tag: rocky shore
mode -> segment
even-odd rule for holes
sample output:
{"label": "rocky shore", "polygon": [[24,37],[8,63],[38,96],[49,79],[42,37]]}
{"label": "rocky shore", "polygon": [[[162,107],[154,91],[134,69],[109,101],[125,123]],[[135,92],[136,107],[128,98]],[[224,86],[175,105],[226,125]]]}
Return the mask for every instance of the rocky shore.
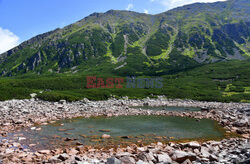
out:
{"label": "rocky shore", "polygon": [[[65,101],[55,102],[47,102],[33,99],[29,100],[13,100],[0,102],[0,158],[3,163],[106,163],[110,164],[129,163],[136,163],[140,164],[147,163],[236,163],[248,163],[250,159],[250,145],[249,141],[250,137],[250,103],[230,103],[208,102],[203,102],[188,100],[170,100],[160,96],[158,99],[130,100],[125,99],[121,100],[112,99],[105,101],[97,101],[95,102],[85,99],[81,101],[69,103]],[[126,115],[156,115],[173,116],[190,117],[198,119],[207,118],[212,119],[217,121],[226,129],[228,134],[234,132],[238,138],[230,138],[219,141],[213,141],[199,142],[195,141],[184,143],[176,143],[172,142],[166,143],[158,142],[147,145],[139,144],[132,144],[126,147],[119,147],[107,149],[99,149],[88,146],[79,145],[74,147],[59,148],[52,150],[39,150],[35,152],[30,151],[29,147],[25,148],[18,142],[11,141],[3,138],[7,136],[9,132],[13,132],[25,127],[33,128],[36,124],[44,124],[65,118],[103,116],[107,117],[116,116],[123,116]],[[152,110],[133,109],[131,106],[173,106],[196,107],[202,108],[202,111],[194,112],[183,112],[160,110],[162,111]],[[25,140],[25,138],[19,137],[18,141]]]}

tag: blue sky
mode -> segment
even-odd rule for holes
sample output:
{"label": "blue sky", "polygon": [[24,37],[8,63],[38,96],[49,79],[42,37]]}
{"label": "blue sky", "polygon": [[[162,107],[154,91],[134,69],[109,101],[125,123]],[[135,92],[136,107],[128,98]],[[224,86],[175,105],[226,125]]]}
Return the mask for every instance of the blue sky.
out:
{"label": "blue sky", "polygon": [[223,0],[0,0],[0,53],[4,52],[11,48],[32,37],[42,33],[47,32],[54,29],[58,27],[63,27],[70,24],[75,22],[89,15],[94,12],[105,12],[111,9],[122,10],[130,10],[139,12],[143,13],[155,14],[163,12],[178,6],[189,4],[196,2],[206,2],[225,1]]}

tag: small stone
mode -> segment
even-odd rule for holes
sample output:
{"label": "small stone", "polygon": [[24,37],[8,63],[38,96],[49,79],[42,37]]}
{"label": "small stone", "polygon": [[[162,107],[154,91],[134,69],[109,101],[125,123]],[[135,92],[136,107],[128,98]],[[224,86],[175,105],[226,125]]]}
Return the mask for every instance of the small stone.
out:
{"label": "small stone", "polygon": [[80,142],[76,142],[76,145],[80,146],[78,145],[84,145]]}
{"label": "small stone", "polygon": [[104,134],[103,133],[102,138],[105,139],[111,138],[111,136],[106,134]]}
{"label": "small stone", "polygon": [[242,134],[242,137],[248,139],[250,139],[250,134]]}
{"label": "small stone", "polygon": [[85,151],[85,147],[83,146],[79,146],[75,149],[78,150],[80,154],[84,153]]}
{"label": "small stone", "polygon": [[6,149],[5,152],[5,154],[10,154],[14,153],[14,150],[10,149]]}
{"label": "small stone", "polygon": [[19,137],[18,141],[19,139],[19,141],[26,140],[26,138],[24,137]]}
{"label": "small stone", "polygon": [[43,154],[50,154],[51,151],[49,150],[41,150],[39,151],[38,152],[38,153]]}
{"label": "small stone", "polygon": [[81,158],[77,156],[75,158],[76,161],[81,161]]}
{"label": "small stone", "polygon": [[78,139],[69,138],[65,138],[64,142],[65,141],[74,141]]}
{"label": "small stone", "polygon": [[58,156],[58,160],[59,159],[62,161],[67,161],[65,160],[69,159],[69,155],[64,153],[65,154],[61,154]]}
{"label": "small stone", "polygon": [[92,159],[91,162],[91,164],[99,164],[101,162],[97,159]]}
{"label": "small stone", "polygon": [[66,104],[67,103],[66,100],[61,100],[60,99],[59,104]]}
{"label": "small stone", "polygon": [[12,144],[14,148],[15,147],[20,147],[22,145],[20,143],[16,143],[16,142]]}
{"label": "small stone", "polygon": [[79,153],[79,151],[78,151],[74,148],[72,148],[68,150],[67,153],[67,154],[71,155],[75,155]]}
{"label": "small stone", "polygon": [[36,127],[32,127],[29,129],[34,130],[36,129]]}
{"label": "small stone", "polygon": [[15,121],[15,124],[22,124],[23,122],[23,120],[19,120]]}
{"label": "small stone", "polygon": [[82,136],[80,137],[87,138],[87,136],[82,134],[83,135],[79,135]]}
{"label": "small stone", "polygon": [[98,131],[102,132],[110,132],[110,130],[108,129],[102,129]]}
{"label": "small stone", "polygon": [[161,142],[157,142],[157,146],[163,146],[163,143]]}
{"label": "small stone", "polygon": [[22,158],[23,163],[33,163],[33,156],[31,155],[26,156],[23,160]]}
{"label": "small stone", "polygon": [[120,152],[122,153],[118,153],[117,152],[116,157],[129,156],[131,154],[128,152]]}
{"label": "small stone", "polygon": [[32,147],[36,145],[37,144],[29,144],[29,147]]}
{"label": "small stone", "polygon": [[195,149],[192,151],[196,154],[200,154],[200,153],[199,149]]}
{"label": "small stone", "polygon": [[69,130],[70,129],[58,129],[58,131],[63,132],[65,132]]}

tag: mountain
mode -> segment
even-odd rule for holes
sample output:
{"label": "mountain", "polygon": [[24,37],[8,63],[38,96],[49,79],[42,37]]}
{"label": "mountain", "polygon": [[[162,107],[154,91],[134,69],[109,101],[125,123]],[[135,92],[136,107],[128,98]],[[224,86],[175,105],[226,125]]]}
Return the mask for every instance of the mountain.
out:
{"label": "mountain", "polygon": [[143,14],[130,11],[123,11],[111,10],[104,13],[94,13],[79,21],[63,28],[39,35],[0,55],[0,75],[5,76],[12,76],[25,74],[76,73],[74,74],[85,72],[90,73],[101,72],[110,73],[118,75],[158,75],[174,73],[179,71],[193,68],[205,64],[229,60],[244,60],[250,58],[250,4],[249,0],[229,0],[224,2],[208,3],[197,3],[176,8],[160,14],[154,15]]}

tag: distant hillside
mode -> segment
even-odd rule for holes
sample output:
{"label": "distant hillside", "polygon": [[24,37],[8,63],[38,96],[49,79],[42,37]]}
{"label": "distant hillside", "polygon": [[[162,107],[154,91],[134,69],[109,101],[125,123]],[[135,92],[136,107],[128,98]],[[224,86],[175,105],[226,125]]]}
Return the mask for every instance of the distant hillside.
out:
{"label": "distant hillside", "polygon": [[181,7],[156,15],[151,15],[127,11],[121,11],[111,10],[105,13],[95,13],[79,21],[64,28],[55,30],[35,37],[27,41],[7,52],[0,55],[0,75],[5,76],[12,76],[26,74],[75,73],[73,74],[102,72],[120,75],[161,75],[173,73],[192,68],[209,63],[235,59],[240,60],[247,60],[250,56],[250,0],[230,0],[225,2],[207,3],[197,3]]}

